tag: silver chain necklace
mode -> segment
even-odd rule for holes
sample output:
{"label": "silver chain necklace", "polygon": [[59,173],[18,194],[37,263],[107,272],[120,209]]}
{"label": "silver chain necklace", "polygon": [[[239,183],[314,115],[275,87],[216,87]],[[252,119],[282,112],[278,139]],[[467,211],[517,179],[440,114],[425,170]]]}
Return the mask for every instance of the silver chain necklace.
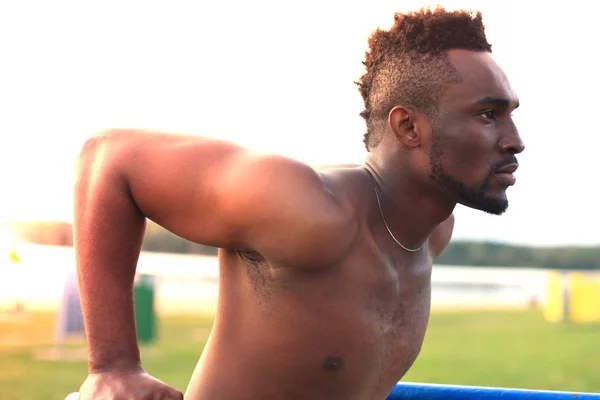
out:
{"label": "silver chain necklace", "polygon": [[415,249],[411,249],[403,245],[393,234],[386,221],[383,213],[379,195],[375,179],[369,170],[366,167],[365,169],[367,172],[373,183],[373,186],[375,193],[381,217],[384,224],[387,230],[394,241],[403,249],[408,252],[416,252],[422,249],[427,242],[426,240],[420,247]]}

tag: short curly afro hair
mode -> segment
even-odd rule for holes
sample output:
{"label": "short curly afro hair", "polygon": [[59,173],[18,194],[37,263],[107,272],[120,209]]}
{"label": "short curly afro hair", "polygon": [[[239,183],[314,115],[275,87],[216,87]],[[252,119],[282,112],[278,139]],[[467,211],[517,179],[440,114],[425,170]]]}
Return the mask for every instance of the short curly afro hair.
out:
{"label": "short curly afro hair", "polygon": [[369,50],[366,54],[364,63],[366,70],[357,83],[366,108],[360,114],[366,121],[367,131],[363,139],[368,152],[377,146],[383,137],[388,114],[396,104],[414,108],[423,112],[431,118],[435,117],[440,97],[445,87],[451,84],[460,82],[460,77],[448,59],[447,51],[453,49],[462,49],[481,52],[491,52],[491,46],[487,41],[481,13],[463,10],[451,11],[439,7],[432,9],[425,8],[403,14],[395,13],[393,26],[387,31],[378,29],[368,38]]}

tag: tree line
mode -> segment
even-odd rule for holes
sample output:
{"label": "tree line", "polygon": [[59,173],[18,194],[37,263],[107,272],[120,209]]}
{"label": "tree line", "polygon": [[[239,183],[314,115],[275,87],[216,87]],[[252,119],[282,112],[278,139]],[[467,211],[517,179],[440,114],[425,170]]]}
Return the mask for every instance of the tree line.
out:
{"label": "tree line", "polygon": [[541,247],[521,246],[492,242],[452,241],[436,261],[437,264],[454,265],[496,266],[517,267],[526,267],[556,269],[587,270],[600,269],[600,246],[578,247],[565,246],[561,247]]}

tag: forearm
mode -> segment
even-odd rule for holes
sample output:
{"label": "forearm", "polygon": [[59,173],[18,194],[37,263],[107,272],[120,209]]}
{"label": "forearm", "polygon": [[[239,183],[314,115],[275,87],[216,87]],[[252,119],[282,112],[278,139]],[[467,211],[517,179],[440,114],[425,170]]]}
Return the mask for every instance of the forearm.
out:
{"label": "forearm", "polygon": [[74,240],[82,306],[88,346],[90,372],[115,369],[130,369],[141,366],[135,326],[133,299],[133,281],[144,232],[145,220],[130,195],[124,175],[111,159],[109,145],[101,139],[88,142],[82,151],[77,164],[74,206]]}

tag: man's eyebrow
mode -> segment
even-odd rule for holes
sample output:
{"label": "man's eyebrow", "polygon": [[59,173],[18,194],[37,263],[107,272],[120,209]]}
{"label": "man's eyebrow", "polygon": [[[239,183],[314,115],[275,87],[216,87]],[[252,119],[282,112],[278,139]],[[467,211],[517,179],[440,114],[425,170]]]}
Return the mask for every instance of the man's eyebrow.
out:
{"label": "man's eyebrow", "polygon": [[[475,104],[478,105],[488,105],[495,106],[503,108],[509,108],[512,102],[507,99],[490,96],[487,96],[476,101]],[[515,109],[519,107],[519,103],[517,100],[514,104]]]}

